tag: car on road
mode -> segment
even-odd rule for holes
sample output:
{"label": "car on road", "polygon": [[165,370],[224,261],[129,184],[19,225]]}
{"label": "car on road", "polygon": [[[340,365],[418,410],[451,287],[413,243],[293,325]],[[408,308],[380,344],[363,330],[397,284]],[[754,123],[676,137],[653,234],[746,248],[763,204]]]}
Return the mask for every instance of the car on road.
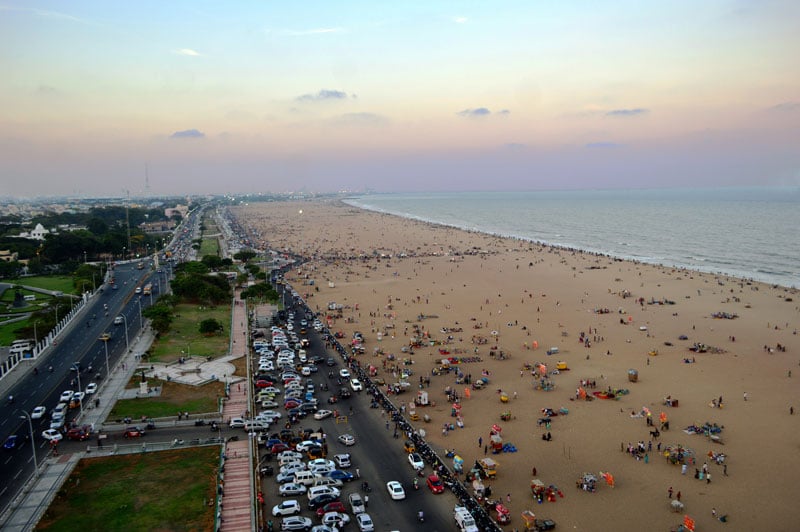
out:
{"label": "car on road", "polygon": [[98,388],[98,385],[93,382],[88,385],[87,386],[85,392],[86,395],[91,395],[96,393]]}
{"label": "car on road", "polygon": [[354,392],[359,392],[363,390],[363,386],[361,382],[357,379],[351,379],[350,382],[350,386]]}
{"label": "car on road", "polygon": [[420,454],[416,453],[417,452],[413,452],[408,455],[408,460],[413,469],[417,471],[424,469],[425,464]]}
{"label": "car on road", "polygon": [[556,529],[556,523],[549,519],[534,519],[534,529],[538,532],[543,532]]}
{"label": "car on road", "polygon": [[312,528],[313,524],[310,518],[298,516],[293,516],[289,517],[284,517],[281,522],[281,531],[308,531]]}
{"label": "car on road", "polygon": [[406,495],[403,487],[400,482],[396,481],[390,481],[386,484],[388,492],[390,496],[393,500],[400,500],[405,499]]}
{"label": "car on road", "polygon": [[67,439],[75,441],[84,441],[90,438],[90,434],[82,429],[80,428],[73,428],[68,430],[66,435]]}
{"label": "car on road", "polygon": [[31,413],[31,419],[39,419],[43,417],[45,415],[46,411],[46,407],[44,406],[36,406]]}
{"label": "car on road", "polygon": [[3,448],[7,450],[14,450],[17,446],[20,439],[17,434],[8,436],[3,445]]}
{"label": "car on road", "polygon": [[326,477],[344,482],[350,482],[355,478],[354,475],[348,472],[337,469],[324,474]]}
{"label": "car on road", "polygon": [[279,495],[285,497],[292,495],[301,495],[306,493],[307,489],[305,485],[293,483],[288,483],[280,486],[279,491]]}
{"label": "car on road", "polygon": [[321,524],[328,526],[335,527],[339,529],[350,522],[350,518],[348,514],[337,512],[329,512],[324,514],[321,520]]}
{"label": "car on road", "polygon": [[323,409],[324,410],[319,410],[315,412],[313,416],[315,420],[322,420],[332,416],[333,412],[332,411]]}
{"label": "car on road", "polygon": [[47,429],[40,434],[45,439],[52,442],[54,441],[57,442],[61,441],[63,439],[63,435],[58,430],[52,429]]}
{"label": "car on road", "polygon": [[299,514],[302,510],[301,506],[297,500],[286,500],[274,506],[272,510],[272,516],[289,516]]}
{"label": "car on road", "polygon": [[338,441],[341,443],[346,446],[350,446],[355,445],[356,441],[354,436],[350,434],[343,434],[338,437]]}
{"label": "car on road", "polygon": [[361,513],[356,515],[356,522],[361,532],[371,532],[375,531],[373,522],[369,514],[365,513]]}
{"label": "car on road", "polygon": [[351,376],[349,369],[345,368],[341,368],[339,372],[339,376],[342,378],[349,379]]}
{"label": "car on road", "polygon": [[230,419],[229,426],[231,428],[244,428],[245,424],[245,420],[239,417],[235,417]]}
{"label": "car on road", "polygon": [[336,365],[336,362],[334,358],[330,357],[326,359],[326,364],[328,367],[332,367]]}
{"label": "car on road", "polygon": [[139,427],[131,426],[132,427],[127,427],[123,433],[123,438],[134,438],[143,437],[145,434],[144,430]]}
{"label": "car on road", "polygon": [[72,390],[66,390],[62,392],[60,397],[59,402],[63,402],[67,403],[71,400],[74,393]]}
{"label": "car on road", "polygon": [[343,387],[339,390],[338,395],[339,399],[343,399],[350,398],[352,395],[351,389],[347,387]]}
{"label": "car on road", "polygon": [[440,494],[444,492],[444,485],[441,480],[436,473],[428,476],[426,480],[426,484],[432,493],[436,494]]}
{"label": "car on road", "polygon": [[115,324],[113,325],[122,325],[124,321],[124,319],[122,315],[117,315],[119,316],[116,316],[113,323]]}

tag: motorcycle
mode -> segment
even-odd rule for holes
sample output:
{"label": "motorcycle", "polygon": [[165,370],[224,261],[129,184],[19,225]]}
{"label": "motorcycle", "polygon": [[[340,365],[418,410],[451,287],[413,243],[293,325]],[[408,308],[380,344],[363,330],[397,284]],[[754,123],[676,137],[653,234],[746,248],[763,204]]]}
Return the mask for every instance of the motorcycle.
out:
{"label": "motorcycle", "polygon": [[421,523],[422,523],[426,520],[425,519],[423,511],[420,510],[417,515],[417,520]]}
{"label": "motorcycle", "polygon": [[413,482],[414,491],[419,489],[419,483],[416,477]]}
{"label": "motorcycle", "polygon": [[371,489],[367,481],[364,481],[361,486],[362,490],[365,492],[371,492]]}

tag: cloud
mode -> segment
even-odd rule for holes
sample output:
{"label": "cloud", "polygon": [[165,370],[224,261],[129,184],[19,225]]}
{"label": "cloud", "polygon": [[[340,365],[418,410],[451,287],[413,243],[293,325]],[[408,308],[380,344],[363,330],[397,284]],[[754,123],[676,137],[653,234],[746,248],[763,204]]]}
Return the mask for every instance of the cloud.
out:
{"label": "cloud", "polygon": [[453,17],[452,21],[458,24],[463,24],[467,22],[468,20],[468,18],[463,16],[455,16],[457,17]]}
{"label": "cloud", "polygon": [[14,11],[31,13],[41,17],[57,19],[85,24],[88,22],[83,19],[65,13],[34,8],[29,8],[9,6],[0,6],[0,11]]}
{"label": "cloud", "polygon": [[784,102],[768,108],[767,110],[773,112],[795,112],[800,111],[800,102]]}
{"label": "cloud", "polygon": [[487,108],[483,107],[479,107],[481,108],[467,109],[463,110],[457,113],[460,116],[473,118],[478,117],[482,117],[491,115],[491,111]]}
{"label": "cloud", "polygon": [[196,129],[187,129],[189,130],[177,131],[175,132],[169,137],[175,139],[185,139],[204,138],[206,134]]}
{"label": "cloud", "polygon": [[642,115],[648,113],[649,111],[648,109],[640,108],[633,108],[629,109],[617,109],[611,110],[605,113],[606,116],[615,117],[630,117]]}
{"label": "cloud", "polygon": [[316,35],[336,33],[340,33],[345,31],[344,28],[338,27],[333,27],[331,28],[317,28],[305,30],[285,30],[284,33],[291,36],[301,36]]}
{"label": "cloud", "polygon": [[497,114],[502,115],[508,115],[510,114],[510,110],[506,109],[503,109],[499,111],[498,110]]}
{"label": "cloud", "polygon": [[382,125],[388,123],[388,119],[384,116],[373,113],[365,112],[359,112],[355,113],[346,113],[339,116],[334,119],[334,123],[344,125]]}
{"label": "cloud", "polygon": [[[314,94],[309,93],[301,95],[296,98],[297,101],[306,102],[326,101],[335,100],[343,100],[348,98],[349,96],[346,92],[335,90],[322,89],[318,93]],[[352,98],[356,98],[356,96],[352,94]]]}
{"label": "cloud", "polygon": [[198,57],[202,55],[203,54],[201,54],[195,50],[188,48],[183,48],[181,49],[172,50],[174,54],[193,57]]}
{"label": "cloud", "polygon": [[588,143],[583,147],[590,149],[609,149],[618,148],[624,145],[616,143],[607,141],[600,141],[598,142]]}

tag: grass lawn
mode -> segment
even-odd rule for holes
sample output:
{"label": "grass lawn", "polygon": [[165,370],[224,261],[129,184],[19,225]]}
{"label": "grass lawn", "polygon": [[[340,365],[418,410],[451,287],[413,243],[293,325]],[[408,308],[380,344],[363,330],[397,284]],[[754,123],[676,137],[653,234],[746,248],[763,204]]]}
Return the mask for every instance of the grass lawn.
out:
{"label": "grass lawn", "polygon": [[[152,387],[162,386],[162,392],[161,397],[128,399],[117,401],[110,415],[110,419],[121,419],[127,417],[139,419],[143,416],[154,418],[176,416],[178,411],[187,411],[191,413],[201,413],[216,412],[218,408],[218,397],[224,396],[224,384],[220,382],[213,382],[200,387],[152,379],[148,379],[148,385]],[[139,378],[135,377],[129,382],[128,387],[138,387]]]}
{"label": "grass lawn", "polygon": [[[169,332],[160,336],[151,348],[149,354],[151,361],[166,362],[175,361],[183,355],[220,357],[228,352],[229,342],[231,307],[226,305],[213,308],[205,306],[182,304],[175,307],[173,322]],[[199,331],[199,325],[201,321],[212,317],[217,320],[223,325],[224,329],[222,333],[214,336],[204,336]]]}
{"label": "grass lawn", "polygon": [[81,460],[35,529],[42,530],[71,532],[77,530],[127,531],[132,530],[176,531],[206,531],[214,529],[215,491],[220,450],[217,446],[116,456]]}
{"label": "grass lawn", "polygon": [[[67,294],[71,294],[75,292],[72,278],[68,276],[35,276],[31,277],[25,277],[9,281],[13,284],[18,284],[32,286],[49,290],[57,291],[61,291]],[[43,297],[40,293],[37,297]]]}
{"label": "grass lawn", "polygon": [[8,324],[0,324],[0,345],[5,346],[9,346],[13,341],[17,339],[15,332],[18,329],[23,328],[29,325],[30,319],[19,321]]}
{"label": "grass lawn", "polygon": [[203,238],[201,242],[200,249],[198,254],[201,258],[206,255],[210,255],[219,256],[219,245],[217,237],[211,237],[209,238]]}

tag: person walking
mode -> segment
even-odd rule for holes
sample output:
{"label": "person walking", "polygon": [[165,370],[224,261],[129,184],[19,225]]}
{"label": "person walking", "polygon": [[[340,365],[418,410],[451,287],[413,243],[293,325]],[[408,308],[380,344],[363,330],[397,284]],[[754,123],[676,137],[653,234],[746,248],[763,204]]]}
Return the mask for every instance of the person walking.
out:
{"label": "person walking", "polygon": [[676,495],[676,500],[680,502],[681,500],[681,493],[679,490]]}
{"label": "person walking", "polygon": [[748,394],[749,393],[745,392],[743,394],[743,400],[746,401],[748,400]]}
{"label": "person walking", "polygon": [[710,484],[711,480],[711,475],[710,473],[706,473],[706,478],[707,484]]}
{"label": "person walking", "polygon": [[668,490],[668,498],[672,499],[673,493],[673,488],[670,486]]}
{"label": "person walking", "polygon": [[483,444],[482,436],[479,436],[478,441],[478,447],[480,448]]}

